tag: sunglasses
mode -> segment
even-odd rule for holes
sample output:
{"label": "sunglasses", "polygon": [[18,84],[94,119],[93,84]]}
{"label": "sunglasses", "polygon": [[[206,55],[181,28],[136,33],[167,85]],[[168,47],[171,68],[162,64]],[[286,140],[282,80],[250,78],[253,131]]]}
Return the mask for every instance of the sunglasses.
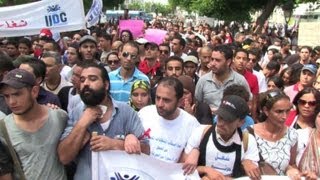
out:
{"label": "sunglasses", "polygon": [[159,50],[160,54],[164,53],[165,54],[169,54],[169,51],[167,50]]}
{"label": "sunglasses", "polygon": [[307,101],[300,99],[299,98],[298,103],[299,105],[306,106],[304,105],[308,104],[308,106],[316,106],[317,102],[315,101]]}
{"label": "sunglasses", "polygon": [[119,64],[119,60],[107,60],[107,62],[109,65],[114,64]]}
{"label": "sunglasses", "polygon": [[124,52],[123,51],[122,56],[126,58],[130,56],[132,60],[133,59],[136,59],[137,57],[137,55],[131,54],[128,52]]}
{"label": "sunglasses", "polygon": [[123,35],[120,37],[129,37],[129,35]]}

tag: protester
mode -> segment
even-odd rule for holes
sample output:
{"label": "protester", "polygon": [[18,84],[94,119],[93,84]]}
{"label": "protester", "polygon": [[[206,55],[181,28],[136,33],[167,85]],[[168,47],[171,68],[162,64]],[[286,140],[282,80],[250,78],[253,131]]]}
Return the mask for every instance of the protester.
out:
{"label": "protester", "polygon": [[[35,77],[27,71],[20,69],[14,69],[4,76],[4,77],[0,84],[1,95],[3,94],[6,102],[12,112],[12,113],[4,118],[4,122],[14,149],[19,157],[23,172],[27,179],[58,179],[65,180],[66,176],[63,165],[59,162],[57,150],[59,139],[65,127],[68,117],[66,113],[59,109],[51,109],[46,106],[38,104],[36,100],[39,91],[39,87],[36,83]],[[4,139],[3,131],[0,132],[1,139]],[[5,154],[1,154],[1,157],[11,155]]]}
{"label": "protester", "polygon": [[[241,97],[233,95],[224,97],[216,113],[218,117],[217,124],[211,125],[203,125],[193,131],[191,137],[189,138],[185,153],[189,154],[187,157],[184,168],[190,168],[188,163],[193,164],[193,156],[199,154],[199,157],[197,169],[200,175],[210,179],[224,179],[224,176],[230,176],[234,178],[246,175],[250,177],[259,179],[261,176],[257,163],[259,159],[257,144],[253,136],[249,134],[247,149],[245,150],[243,143],[243,134],[240,128],[242,126],[245,117],[249,111],[247,104]],[[191,170],[186,169],[187,173],[193,171],[191,166]],[[244,169],[242,169],[241,164],[242,164]]]}
{"label": "protester", "polygon": [[136,61],[137,61],[139,52],[137,44],[133,41],[132,41],[125,43],[119,50],[119,56],[121,64],[121,67],[109,73],[110,79],[110,85],[111,83],[110,91],[112,98],[113,98],[118,101],[126,102],[130,101],[129,100],[132,84],[137,80],[142,80],[146,81],[150,84],[150,81],[148,77],[139,70],[138,69],[135,65]]}
{"label": "protester", "polygon": [[314,120],[315,122],[315,128],[308,128],[297,130],[299,137],[298,151],[296,163],[301,173],[301,176],[303,176],[307,179],[309,179],[314,180],[319,178],[320,176],[320,161],[319,153],[317,153],[317,149],[319,148],[320,133],[319,135],[320,121],[320,114],[319,109],[317,109],[316,114],[316,116]]}
{"label": "protester", "polygon": [[179,104],[181,103],[183,95],[183,87],[182,83],[173,77],[164,77],[159,83],[156,90],[156,100],[155,105],[150,105],[145,107],[138,112],[138,114],[142,122],[144,127],[149,134],[150,138],[150,156],[164,161],[174,163],[179,162],[183,162],[183,159],[180,158],[193,129],[195,129],[199,124],[197,120],[191,115],[185,111],[179,108]]}
{"label": "protester", "polygon": [[[143,138],[144,129],[139,118],[134,110],[125,103],[114,101],[109,94],[110,82],[107,71],[102,67],[94,63],[90,63],[83,68],[80,79],[81,83],[80,88],[80,94],[82,101],[69,114],[70,119],[66,128],[61,138],[58,149],[59,159],[63,164],[67,164],[74,160],[77,162],[77,167],[74,179],[86,180],[91,179],[91,151],[124,150],[129,153],[148,153],[148,146],[140,143],[137,137]],[[92,132],[97,132],[98,136],[91,136]],[[104,110],[100,107],[106,107]]]}
{"label": "protester", "polygon": [[131,94],[129,102],[129,105],[136,111],[138,111],[144,107],[150,104],[151,102],[150,86],[148,82],[142,80],[138,80],[134,82],[131,89]]}
{"label": "protester", "polygon": [[305,88],[296,95],[293,101],[293,103],[295,106],[295,110],[291,111],[286,121],[286,125],[290,127],[292,127],[296,129],[313,128],[315,127],[315,123],[314,120],[317,114],[316,110],[320,108],[320,92],[315,89],[312,87],[308,87],[306,88]]}
{"label": "protester", "polygon": [[260,108],[262,112],[260,123],[253,125],[254,134],[258,145],[259,151],[264,161],[270,164],[276,171],[278,175],[287,175],[291,178],[300,178],[300,174],[299,171],[295,165],[295,155],[297,148],[297,140],[298,136],[295,129],[289,128],[284,124],[288,114],[292,106],[289,97],[279,90],[274,90],[270,91],[267,91],[265,95],[262,99]]}

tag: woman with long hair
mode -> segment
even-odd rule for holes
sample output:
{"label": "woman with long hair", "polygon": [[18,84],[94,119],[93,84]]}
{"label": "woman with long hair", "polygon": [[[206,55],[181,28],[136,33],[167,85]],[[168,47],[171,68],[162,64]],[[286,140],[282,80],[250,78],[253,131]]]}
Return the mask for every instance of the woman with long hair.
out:
{"label": "woman with long hair", "polygon": [[291,111],[286,121],[286,125],[290,127],[292,127],[296,129],[301,129],[309,127],[310,128],[314,128],[315,124],[314,120],[317,114],[316,109],[319,109],[320,105],[320,92],[315,89],[316,88],[310,87],[306,87],[308,88],[305,88],[296,95],[293,101],[294,107],[295,105],[295,110]]}
{"label": "woman with long hair", "polygon": [[292,106],[289,97],[280,90],[276,89],[276,90],[267,91],[262,99],[260,108],[262,111],[261,118],[261,122],[257,124],[253,125],[253,128],[259,151],[264,161],[270,164],[276,171],[278,175],[287,175],[291,178],[295,179],[300,178],[300,173],[295,164],[296,151],[297,147],[297,142],[298,136],[296,130],[288,127],[284,124],[288,114]]}
{"label": "woman with long hair", "polygon": [[314,120],[315,122],[315,128],[309,128],[301,129],[297,130],[297,131],[299,135],[298,146],[298,151],[297,160],[296,158],[297,165],[303,176],[307,179],[315,179],[320,178],[320,124],[320,114],[319,109],[317,109],[316,116]]}

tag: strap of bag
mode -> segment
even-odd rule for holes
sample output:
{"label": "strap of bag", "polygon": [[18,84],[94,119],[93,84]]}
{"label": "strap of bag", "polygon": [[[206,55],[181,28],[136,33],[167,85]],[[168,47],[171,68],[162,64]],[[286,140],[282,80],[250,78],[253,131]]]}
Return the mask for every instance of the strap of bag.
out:
{"label": "strap of bag", "polygon": [[243,141],[244,151],[246,154],[248,147],[248,143],[249,139],[248,141],[249,137],[249,133],[247,132],[243,132]]}
{"label": "strap of bag", "polygon": [[2,133],[3,131],[4,138],[6,142],[10,153],[13,160],[14,166],[16,169],[18,173],[21,180],[26,180],[23,170],[17,155],[14,149],[10,140],[9,136],[4,120],[0,120],[0,129]]}

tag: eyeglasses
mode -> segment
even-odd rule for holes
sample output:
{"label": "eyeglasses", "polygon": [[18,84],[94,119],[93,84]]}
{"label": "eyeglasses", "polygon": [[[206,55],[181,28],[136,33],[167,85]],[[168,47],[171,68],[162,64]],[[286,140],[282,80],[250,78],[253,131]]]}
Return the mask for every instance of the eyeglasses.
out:
{"label": "eyeglasses", "polygon": [[132,60],[133,59],[136,59],[137,57],[137,55],[131,54],[128,52],[124,52],[123,51],[122,56],[126,58],[130,56]]}
{"label": "eyeglasses", "polygon": [[164,53],[165,54],[169,54],[169,51],[167,50],[159,50],[160,54]]}
{"label": "eyeglasses", "polygon": [[129,35],[123,35],[120,37],[129,37]]}
{"label": "eyeglasses", "polygon": [[299,105],[306,106],[304,105],[308,104],[308,106],[316,106],[317,102],[315,101],[308,101],[300,99],[299,98],[298,103]]}
{"label": "eyeglasses", "polygon": [[109,65],[114,64],[116,65],[119,64],[120,61],[118,60],[107,60],[107,62]]}

